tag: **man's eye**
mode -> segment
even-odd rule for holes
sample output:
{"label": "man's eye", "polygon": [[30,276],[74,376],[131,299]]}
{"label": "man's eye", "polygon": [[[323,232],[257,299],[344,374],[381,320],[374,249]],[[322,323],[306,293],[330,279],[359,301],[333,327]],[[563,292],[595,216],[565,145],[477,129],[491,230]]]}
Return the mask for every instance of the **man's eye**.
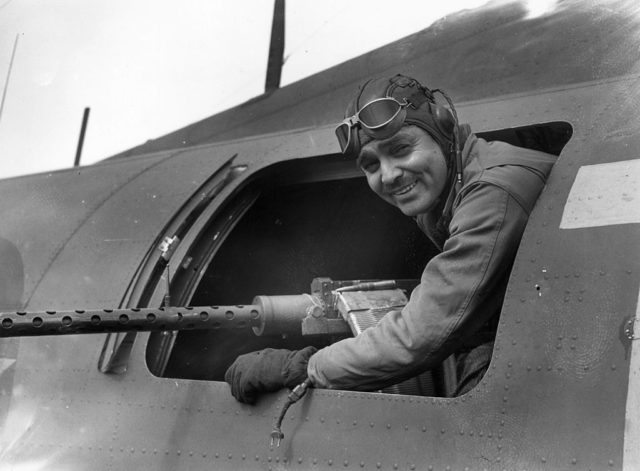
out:
{"label": "man's eye", "polygon": [[401,155],[406,153],[410,151],[411,146],[408,144],[397,144],[391,148],[391,153],[394,155]]}

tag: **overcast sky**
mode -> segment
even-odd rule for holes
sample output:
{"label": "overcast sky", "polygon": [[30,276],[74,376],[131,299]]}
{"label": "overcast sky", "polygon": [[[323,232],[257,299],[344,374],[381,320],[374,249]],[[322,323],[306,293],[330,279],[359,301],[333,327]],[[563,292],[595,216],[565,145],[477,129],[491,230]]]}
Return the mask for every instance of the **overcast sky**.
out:
{"label": "overcast sky", "polygon": [[[274,0],[0,0],[0,87],[4,89],[15,39],[19,37],[0,122],[0,178],[68,167],[73,165],[84,107],[92,108],[81,163],[89,164],[241,103],[263,92]],[[286,40],[283,85],[294,81],[420,30],[449,13],[482,5],[487,0],[450,0],[443,2],[403,0],[400,8],[391,8],[389,0],[288,0],[286,12]],[[549,0],[528,3],[549,4]]]}

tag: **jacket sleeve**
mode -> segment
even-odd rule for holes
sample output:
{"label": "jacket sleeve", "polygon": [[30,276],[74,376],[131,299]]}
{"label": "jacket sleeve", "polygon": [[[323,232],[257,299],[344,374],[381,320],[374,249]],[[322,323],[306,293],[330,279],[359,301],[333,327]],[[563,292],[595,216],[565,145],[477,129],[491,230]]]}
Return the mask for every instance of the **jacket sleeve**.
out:
{"label": "jacket sleeve", "polygon": [[506,190],[490,184],[478,183],[467,188],[454,212],[450,225],[450,236],[445,243],[442,252],[430,260],[423,272],[420,283],[414,290],[407,305],[400,311],[391,311],[375,326],[366,330],[356,337],[343,340],[318,351],[309,361],[308,374],[315,386],[334,389],[375,390],[398,382],[437,365],[463,344],[466,338],[478,330],[500,307],[513,261],[529,215]]}

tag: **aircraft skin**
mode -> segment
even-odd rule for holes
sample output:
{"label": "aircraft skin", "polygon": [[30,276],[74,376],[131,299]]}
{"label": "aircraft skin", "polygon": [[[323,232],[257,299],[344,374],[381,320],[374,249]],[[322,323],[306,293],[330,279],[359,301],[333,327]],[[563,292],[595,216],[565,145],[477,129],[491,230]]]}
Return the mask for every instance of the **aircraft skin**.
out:
{"label": "aircraft skin", "polygon": [[[163,334],[145,333],[0,338],[0,470],[222,469],[583,470],[640,469],[640,354],[634,330],[639,311],[640,263],[640,181],[639,8],[625,2],[601,4],[561,2],[553,13],[528,20],[521,5],[464,13],[391,45],[95,165],[0,182],[2,287],[0,300],[3,311],[161,306],[166,290],[163,256],[170,257],[172,305],[191,305],[210,264],[233,278],[248,278],[244,290],[258,294],[292,294],[300,285],[277,284],[291,267],[284,263],[263,268],[256,280],[215,258],[252,203],[250,187],[289,178],[299,181],[352,179],[358,172],[340,154],[332,130],[356,84],[369,75],[405,72],[452,93],[460,119],[481,135],[517,138],[516,130],[542,124],[560,155],[526,228],[510,278],[489,371],[477,387],[458,399],[312,389],[289,410],[282,427],[285,437],[280,447],[269,446],[271,427],[287,392],[263,396],[253,407],[236,402],[223,381],[153,375],[163,361]],[[296,282],[307,286],[317,274],[314,259],[295,269]],[[349,250],[335,241],[335,252],[320,253],[335,264],[348,264]],[[328,222],[323,225],[331,236],[358,230],[355,226],[334,227]],[[164,253],[157,246],[179,233],[181,240]],[[258,268],[259,254],[246,244],[246,258]],[[233,304],[233,294],[210,300],[211,304]],[[313,220],[318,202],[314,211],[299,210],[299,218]],[[180,340],[167,335],[169,345],[180,345]],[[374,245],[363,236],[361,246]]]}

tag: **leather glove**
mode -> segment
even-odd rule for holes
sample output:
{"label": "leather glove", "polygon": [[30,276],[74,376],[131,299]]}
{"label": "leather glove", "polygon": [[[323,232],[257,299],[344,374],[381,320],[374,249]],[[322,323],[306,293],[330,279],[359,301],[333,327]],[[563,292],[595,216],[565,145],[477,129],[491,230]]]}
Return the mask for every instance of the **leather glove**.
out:
{"label": "leather glove", "polygon": [[283,349],[266,349],[239,356],[227,370],[225,374],[225,380],[231,387],[232,395],[239,401],[244,403],[253,404],[261,393],[276,391],[285,387],[292,389],[307,378],[307,365],[310,357],[318,350],[314,347],[310,346],[300,350],[294,351]]}

